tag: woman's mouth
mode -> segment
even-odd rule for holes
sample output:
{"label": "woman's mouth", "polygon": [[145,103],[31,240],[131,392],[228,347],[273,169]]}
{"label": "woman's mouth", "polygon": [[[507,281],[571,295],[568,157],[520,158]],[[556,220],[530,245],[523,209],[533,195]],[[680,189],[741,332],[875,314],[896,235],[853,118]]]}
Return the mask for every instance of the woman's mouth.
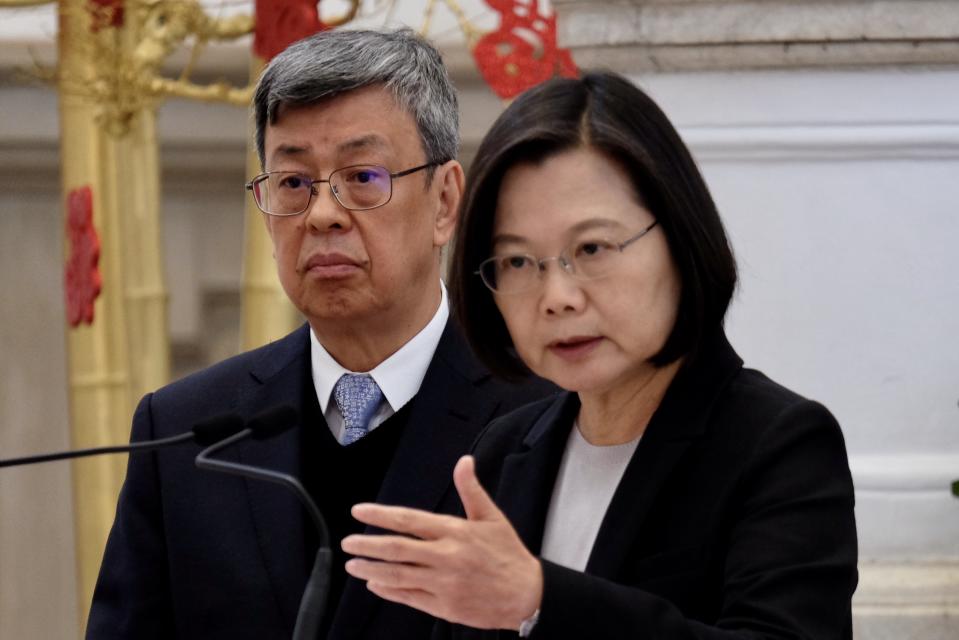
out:
{"label": "woman's mouth", "polygon": [[552,342],[548,346],[549,351],[561,358],[572,361],[579,360],[585,357],[597,347],[603,338],[599,336],[577,336]]}

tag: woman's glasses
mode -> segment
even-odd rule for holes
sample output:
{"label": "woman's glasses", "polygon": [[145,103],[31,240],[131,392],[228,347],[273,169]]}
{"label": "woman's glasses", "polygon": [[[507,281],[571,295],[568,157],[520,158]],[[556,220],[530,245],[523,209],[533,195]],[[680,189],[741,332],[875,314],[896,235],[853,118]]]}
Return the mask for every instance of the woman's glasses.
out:
{"label": "woman's glasses", "polygon": [[603,239],[589,239],[575,242],[558,255],[541,259],[528,254],[508,254],[492,257],[482,262],[477,272],[489,289],[498,294],[509,295],[522,293],[530,290],[539,285],[548,261],[556,260],[566,273],[575,278],[585,280],[597,278],[613,272],[621,259],[622,251],[627,247],[644,236],[656,226],[658,221],[654,221],[638,233],[619,243]]}

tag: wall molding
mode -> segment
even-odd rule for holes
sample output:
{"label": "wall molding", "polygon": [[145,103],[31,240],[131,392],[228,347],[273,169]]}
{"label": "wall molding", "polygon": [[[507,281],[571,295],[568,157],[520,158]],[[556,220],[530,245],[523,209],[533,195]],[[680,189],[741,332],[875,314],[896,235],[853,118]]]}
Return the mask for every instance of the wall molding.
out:
{"label": "wall molding", "polygon": [[736,69],[897,65],[959,65],[959,7],[950,0],[743,0],[627,0],[613,3],[607,0],[553,0],[559,16],[559,44],[572,49],[577,63],[584,67],[603,66],[631,72],[653,70]]}
{"label": "wall molding", "polygon": [[959,159],[959,122],[945,123],[867,123],[845,124],[773,124],[757,125],[745,124],[710,126],[680,126],[679,131],[700,161],[837,160],[885,160],[920,159],[951,160]]}
{"label": "wall molding", "polygon": [[[850,456],[850,465],[857,492],[902,493],[914,494],[925,493],[944,495],[948,492],[952,481],[959,478],[959,453],[919,453],[897,454],[864,454]],[[954,505],[959,511],[959,499]]]}
{"label": "wall molding", "polygon": [[943,558],[918,562],[893,562],[864,560],[859,563],[860,582],[854,603],[858,613],[872,615],[891,615],[890,608],[911,610],[916,613],[932,609],[953,616],[959,616],[959,558]]}
{"label": "wall molding", "polygon": [[[937,160],[959,160],[959,123],[936,123],[782,124],[752,124],[679,126],[679,131],[699,161],[717,162],[784,161],[897,160],[908,159]],[[244,168],[246,141],[239,137],[235,140],[180,140],[164,141],[161,148],[161,164],[169,176],[181,175],[201,168],[208,171],[233,173]],[[0,147],[0,171],[8,176],[37,171],[57,171],[59,164],[59,141],[55,138],[40,139],[4,139]],[[463,140],[462,153],[471,154],[478,143],[470,137]]]}
{"label": "wall molding", "polygon": [[952,640],[959,625],[959,557],[919,563],[905,563],[861,561],[859,567],[859,584],[853,600],[854,635],[858,638],[868,637],[872,640]]}

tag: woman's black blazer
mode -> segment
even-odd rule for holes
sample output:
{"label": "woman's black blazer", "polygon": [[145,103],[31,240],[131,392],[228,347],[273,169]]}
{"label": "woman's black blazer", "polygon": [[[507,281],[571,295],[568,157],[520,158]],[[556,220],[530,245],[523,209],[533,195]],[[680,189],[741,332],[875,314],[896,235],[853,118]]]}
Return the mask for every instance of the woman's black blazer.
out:
{"label": "woman's black blazer", "polygon": [[[604,518],[584,574],[543,560],[544,592],[539,620],[531,638],[686,639],[806,638],[815,639],[851,638],[851,598],[857,582],[857,551],[853,488],[843,438],[837,422],[825,407],[791,392],[755,370],[747,369],[721,333],[677,376],[647,428],[623,476]],[[569,393],[524,407],[493,422],[474,445],[479,476],[533,553],[539,553],[550,499],[567,438],[579,405],[576,394]],[[489,632],[439,626],[437,637],[517,637],[514,632]]]}

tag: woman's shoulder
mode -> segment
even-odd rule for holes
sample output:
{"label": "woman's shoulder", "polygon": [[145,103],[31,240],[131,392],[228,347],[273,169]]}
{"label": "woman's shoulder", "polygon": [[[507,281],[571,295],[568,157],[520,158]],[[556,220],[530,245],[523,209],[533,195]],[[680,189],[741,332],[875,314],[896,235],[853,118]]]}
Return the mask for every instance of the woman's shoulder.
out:
{"label": "woman's shoulder", "polygon": [[839,453],[841,458],[845,460],[845,443],[839,423],[831,412],[820,402],[808,398],[776,382],[761,372],[753,369],[743,368],[730,381],[714,407],[711,420],[715,435],[728,442],[743,454],[748,450],[757,455],[772,451],[798,453],[803,447],[801,443],[817,442]]}
{"label": "woman's shoulder", "polygon": [[719,333],[707,343],[699,357],[691,362],[682,375],[675,380],[667,399],[667,413],[672,429],[677,427],[676,422],[685,423],[684,431],[691,433],[703,430],[714,439],[732,438],[744,446],[751,440],[761,439],[784,428],[790,430],[806,425],[823,426],[838,430],[836,420],[825,406],[775,381],[760,371],[743,366],[743,361],[728,342],[724,334]]}
{"label": "woman's shoulder", "polygon": [[827,408],[817,401],[806,397],[795,391],[771,379],[761,371],[742,367],[733,378],[720,398],[721,409],[738,414],[741,419],[753,418],[766,423],[779,417],[796,414],[811,415],[832,419],[832,415]]}

